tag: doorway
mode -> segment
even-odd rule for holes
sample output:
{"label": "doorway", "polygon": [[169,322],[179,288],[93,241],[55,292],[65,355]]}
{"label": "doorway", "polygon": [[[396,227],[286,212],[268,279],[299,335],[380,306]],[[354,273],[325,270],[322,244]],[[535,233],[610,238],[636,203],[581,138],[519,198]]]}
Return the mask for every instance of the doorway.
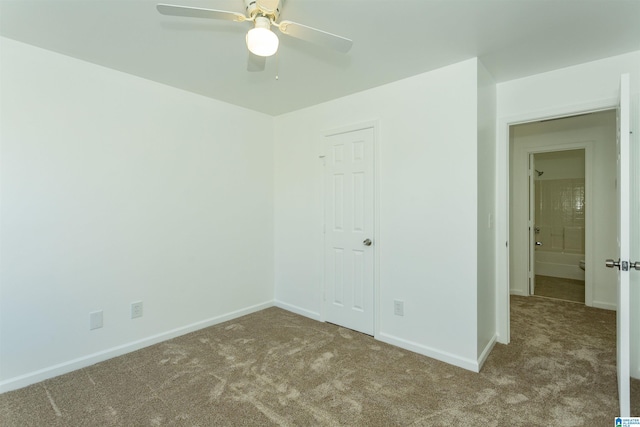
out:
{"label": "doorway", "polygon": [[[509,126],[509,225],[509,268],[510,294],[530,296],[558,285],[558,277],[578,282],[559,283],[580,293],[580,281],[584,280],[583,296],[585,305],[615,310],[616,277],[599,262],[615,251],[616,219],[615,204],[615,136],[616,122],[614,109]],[[552,199],[545,202],[557,205],[536,209],[536,192],[547,192]]]}
{"label": "doorway", "polygon": [[586,200],[585,171],[585,149],[534,153],[530,155],[532,173],[530,175],[530,217],[533,225],[530,235],[529,251],[530,255],[530,281],[529,294],[542,297],[581,303],[585,303],[585,228],[586,224],[585,205],[591,202]]}

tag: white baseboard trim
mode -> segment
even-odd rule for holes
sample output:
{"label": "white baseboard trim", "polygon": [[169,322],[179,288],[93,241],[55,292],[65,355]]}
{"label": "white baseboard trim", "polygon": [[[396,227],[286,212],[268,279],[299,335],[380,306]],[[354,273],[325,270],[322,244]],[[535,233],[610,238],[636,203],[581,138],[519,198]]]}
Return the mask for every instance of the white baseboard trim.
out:
{"label": "white baseboard trim", "polygon": [[274,305],[279,308],[298,314],[302,316],[310,318],[317,321],[322,321],[319,313],[315,312],[290,304],[281,301],[275,300]]}
{"label": "white baseboard trim", "polygon": [[616,311],[617,308],[615,304],[605,302],[597,301],[594,300],[592,304],[593,307],[598,308]]}
{"label": "white baseboard trim", "polygon": [[[375,337],[380,341],[442,361],[478,373],[496,342],[497,336],[494,335],[483,351],[480,357],[477,361],[470,359],[461,358],[455,355],[437,350],[406,340],[384,333],[380,333]],[[303,308],[276,300],[274,304],[275,306],[299,315],[310,318],[317,321],[322,321],[320,314]]]}
{"label": "white baseboard trim", "polygon": [[384,333],[381,333],[375,338],[381,341],[410,351],[442,361],[446,363],[466,369],[475,372],[479,372],[480,365],[477,360],[465,358],[435,349],[410,341]]}
{"label": "white baseboard trim", "polygon": [[520,290],[516,289],[511,289],[510,291],[510,295],[523,296],[529,296],[529,294],[525,291]]}
{"label": "white baseboard trim", "polygon": [[479,367],[478,371],[482,370],[481,369],[496,343],[498,338],[496,334],[494,334],[481,353],[478,359],[478,367]]}
{"label": "white baseboard trim", "polygon": [[253,313],[274,306],[273,301],[268,301],[242,309],[180,327],[125,344],[88,355],[5,380],[0,381],[0,393],[11,391],[64,374],[134,351],[195,331]]}

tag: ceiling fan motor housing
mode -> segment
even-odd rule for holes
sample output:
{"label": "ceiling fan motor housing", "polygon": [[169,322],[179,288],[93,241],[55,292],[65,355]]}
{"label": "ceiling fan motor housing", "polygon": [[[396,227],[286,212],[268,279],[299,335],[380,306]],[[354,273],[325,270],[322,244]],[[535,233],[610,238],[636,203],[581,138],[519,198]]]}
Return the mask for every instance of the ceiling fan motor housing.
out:
{"label": "ceiling fan motor housing", "polygon": [[257,15],[267,16],[272,22],[277,20],[279,17],[282,1],[283,0],[244,0],[247,16],[253,18]]}

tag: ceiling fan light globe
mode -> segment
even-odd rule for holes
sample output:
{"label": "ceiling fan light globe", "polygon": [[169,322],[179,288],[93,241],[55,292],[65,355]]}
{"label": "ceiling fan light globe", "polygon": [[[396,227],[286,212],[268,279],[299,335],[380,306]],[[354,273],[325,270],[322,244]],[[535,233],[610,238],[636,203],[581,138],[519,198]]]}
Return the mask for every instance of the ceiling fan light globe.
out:
{"label": "ceiling fan light globe", "polygon": [[246,43],[249,51],[256,55],[266,57],[271,56],[276,53],[279,45],[279,40],[276,34],[267,28],[251,28],[246,35]]}

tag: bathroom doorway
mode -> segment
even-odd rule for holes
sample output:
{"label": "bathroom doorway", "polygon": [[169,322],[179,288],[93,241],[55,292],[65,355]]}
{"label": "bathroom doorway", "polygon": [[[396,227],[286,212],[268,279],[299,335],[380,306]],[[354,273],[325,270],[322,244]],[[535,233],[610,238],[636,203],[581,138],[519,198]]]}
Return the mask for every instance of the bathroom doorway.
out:
{"label": "bathroom doorway", "polygon": [[585,207],[587,202],[585,184],[585,149],[533,153],[529,156],[533,167],[530,192],[530,215],[533,224],[531,236],[533,244],[530,250],[532,274],[532,283],[530,289],[532,295],[581,303],[585,303],[585,236],[586,222]]}
{"label": "bathroom doorway", "polygon": [[[585,114],[513,125],[509,127],[510,146],[509,151],[509,281],[511,294],[524,296],[539,295],[549,289],[553,292],[565,288],[557,297],[568,300],[579,300],[589,306],[613,310],[616,306],[616,274],[604,266],[604,260],[616,250],[616,184],[616,121],[615,110],[605,110]],[[536,192],[540,198],[543,193],[556,194],[555,199],[536,202]],[[584,177],[575,174],[584,170]],[[570,219],[566,223],[559,220]]]}

